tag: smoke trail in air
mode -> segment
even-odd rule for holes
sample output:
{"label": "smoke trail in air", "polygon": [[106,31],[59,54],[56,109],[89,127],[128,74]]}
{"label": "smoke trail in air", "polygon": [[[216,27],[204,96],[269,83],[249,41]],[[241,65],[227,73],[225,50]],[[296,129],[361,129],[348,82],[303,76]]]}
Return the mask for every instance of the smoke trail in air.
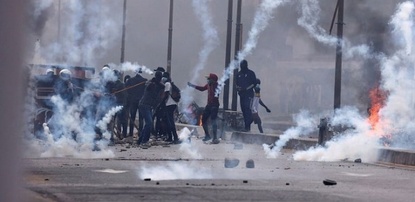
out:
{"label": "smoke trail in air", "polygon": [[365,44],[353,45],[344,37],[340,42],[336,36],[329,35],[327,31],[318,24],[320,17],[320,13],[321,11],[318,0],[306,0],[298,2],[300,3],[301,16],[298,20],[297,23],[306,30],[309,36],[321,43],[329,46],[334,47],[341,42],[343,55],[347,58],[357,57],[356,56],[364,58],[377,58],[382,56],[380,55],[374,54],[369,46]]}
{"label": "smoke trail in air", "polygon": [[298,20],[298,24],[304,28],[310,35],[318,41],[324,44],[331,45],[336,45],[337,41],[337,37],[332,36],[327,33],[325,29],[321,28],[318,24],[320,14],[321,10],[319,4],[317,0],[302,0],[304,1],[299,1],[301,6],[301,16]]}
{"label": "smoke trail in air", "polygon": [[[199,53],[199,58],[198,62],[192,71],[192,77],[190,80],[191,83],[195,83],[200,76],[200,72],[205,68],[207,60],[210,54],[219,44],[219,39],[217,31],[212,22],[212,15],[209,9],[208,3],[211,1],[207,0],[192,0],[192,4],[194,9],[194,12],[202,26],[203,40],[203,45],[202,49]],[[188,107],[193,100],[193,92],[192,94],[193,89],[187,86],[182,92],[183,95],[181,101],[182,108],[185,109]]]}
{"label": "smoke trail in air", "polygon": [[111,135],[112,134],[108,131],[107,126],[111,121],[116,113],[122,109],[124,107],[120,106],[116,106],[108,111],[105,115],[96,125],[103,133],[104,138],[109,139],[110,139]]}
{"label": "smoke trail in air", "polygon": [[228,79],[235,69],[237,69],[240,62],[241,61],[246,58],[246,56],[250,54],[256,46],[260,33],[265,30],[268,25],[269,20],[273,17],[272,15],[274,10],[279,6],[289,1],[285,0],[263,0],[256,11],[254,19],[252,25],[252,27],[248,34],[248,38],[242,49],[238,54],[236,60],[231,61],[230,65],[225,69],[222,76],[218,82],[218,87],[216,91],[216,96],[218,96],[221,92],[226,80]]}

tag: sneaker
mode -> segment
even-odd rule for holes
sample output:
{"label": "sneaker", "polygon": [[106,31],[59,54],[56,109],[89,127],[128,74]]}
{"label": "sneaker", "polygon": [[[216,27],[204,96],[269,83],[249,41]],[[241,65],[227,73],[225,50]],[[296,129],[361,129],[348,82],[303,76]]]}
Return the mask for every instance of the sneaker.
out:
{"label": "sneaker", "polygon": [[209,136],[205,136],[204,139],[201,140],[205,142],[206,141],[212,140],[210,139],[213,139]]}
{"label": "sneaker", "polygon": [[247,129],[241,129],[240,132],[249,132],[251,130]]}
{"label": "sneaker", "polygon": [[138,146],[143,149],[147,149],[151,147],[151,144],[149,143],[143,143]]}
{"label": "sneaker", "polygon": [[211,144],[219,144],[220,142],[220,140],[219,139],[215,139],[213,140],[212,140]]}

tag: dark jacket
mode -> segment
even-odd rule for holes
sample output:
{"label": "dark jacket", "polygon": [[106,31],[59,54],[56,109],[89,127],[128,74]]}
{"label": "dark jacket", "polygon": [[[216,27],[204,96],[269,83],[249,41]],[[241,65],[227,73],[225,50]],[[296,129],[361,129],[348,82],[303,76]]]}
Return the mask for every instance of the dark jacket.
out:
{"label": "dark jacket", "polygon": [[[137,75],[131,78],[126,82],[125,86],[130,89],[127,90],[128,97],[128,101],[132,103],[138,103],[142,97],[144,93],[145,88],[145,84],[147,81],[147,79],[143,78],[141,75],[137,74]],[[130,86],[135,86],[133,87]]]}
{"label": "dark jacket", "polygon": [[217,106],[218,107],[220,105],[218,97],[215,97],[215,92],[218,85],[217,82],[212,82],[214,83],[207,84],[204,86],[195,86],[195,90],[196,89],[200,91],[203,91],[208,90],[208,96],[207,105],[213,106]]}
{"label": "dark jacket", "polygon": [[240,87],[242,89],[239,91],[238,92],[240,96],[245,96],[252,97],[254,96],[253,87],[255,86],[256,82],[256,76],[254,72],[252,70],[248,69],[245,69],[238,72],[236,80],[236,85]]}
{"label": "dark jacket", "polygon": [[124,89],[124,91],[122,91],[125,87],[125,85],[119,80],[117,80],[114,84],[114,89],[113,87],[112,92],[115,96],[116,100],[116,104],[119,105],[125,106],[125,105],[127,101],[127,93]]}
{"label": "dark jacket", "polygon": [[160,82],[154,78],[149,81],[146,82],[145,87],[144,93],[139,103],[139,105],[144,105],[151,106],[154,110],[161,101],[163,97],[164,89],[164,85]]}

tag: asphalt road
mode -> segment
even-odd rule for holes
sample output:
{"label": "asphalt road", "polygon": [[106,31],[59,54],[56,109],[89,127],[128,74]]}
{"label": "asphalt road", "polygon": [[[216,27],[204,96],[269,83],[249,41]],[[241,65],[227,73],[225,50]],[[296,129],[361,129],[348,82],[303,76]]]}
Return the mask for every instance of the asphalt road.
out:
{"label": "asphalt road", "polygon": [[[115,158],[85,159],[76,159],[71,157],[59,158],[25,158],[25,193],[30,201],[211,201],[415,201],[415,167],[399,167],[395,165],[356,163],[352,161],[330,162],[300,162],[292,160],[290,150],[285,150],[275,159],[266,159],[261,145],[249,145],[245,144],[239,149],[233,143],[224,141],[217,145],[204,144],[198,139],[193,138],[190,145],[153,146],[147,149],[128,147],[121,145],[110,147],[115,153]],[[239,160],[239,164],[233,168],[225,168],[225,158]],[[334,180],[338,184],[329,186],[322,183],[327,179]],[[247,168],[245,163],[249,160],[254,160],[254,168]]]}

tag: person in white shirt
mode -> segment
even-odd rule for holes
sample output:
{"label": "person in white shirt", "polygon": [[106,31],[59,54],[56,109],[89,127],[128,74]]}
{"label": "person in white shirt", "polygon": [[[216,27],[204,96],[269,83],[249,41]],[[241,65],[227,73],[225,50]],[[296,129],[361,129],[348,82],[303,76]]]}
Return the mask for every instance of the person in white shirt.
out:
{"label": "person in white shirt", "polygon": [[167,139],[166,141],[171,143],[174,144],[180,144],[180,139],[179,141],[175,125],[174,116],[174,111],[175,111],[177,107],[177,103],[171,98],[172,87],[170,75],[168,72],[164,72],[163,75],[162,82],[164,83],[165,87],[165,91],[163,100],[166,104],[165,113],[167,129],[166,134],[167,132]]}

